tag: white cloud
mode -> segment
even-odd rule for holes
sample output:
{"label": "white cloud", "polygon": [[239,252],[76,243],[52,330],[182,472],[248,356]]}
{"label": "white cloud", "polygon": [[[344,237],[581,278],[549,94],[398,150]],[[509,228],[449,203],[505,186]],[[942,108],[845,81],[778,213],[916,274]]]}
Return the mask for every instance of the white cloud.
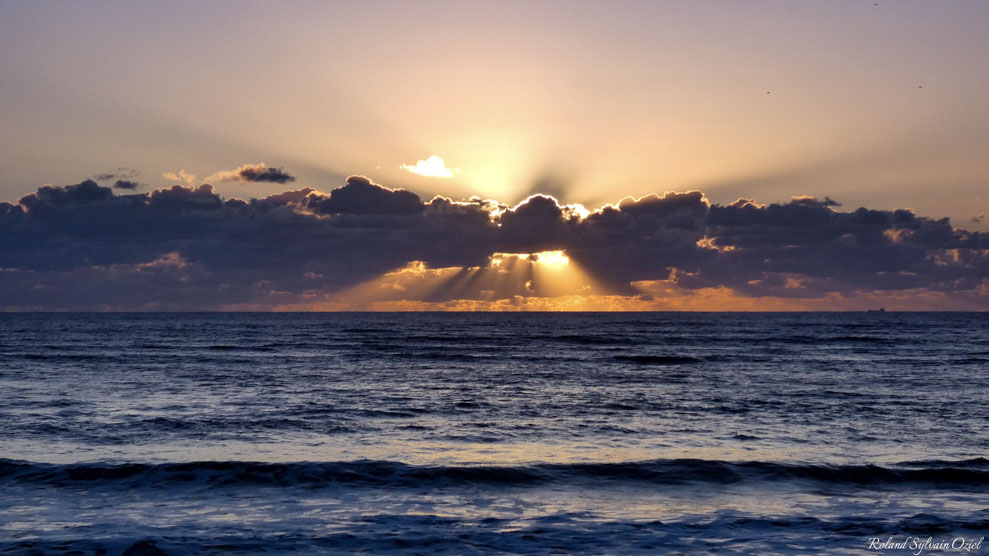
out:
{"label": "white cloud", "polygon": [[196,175],[188,173],[182,168],[177,174],[173,172],[166,172],[162,174],[163,177],[169,180],[191,184],[196,180]]}
{"label": "white cloud", "polygon": [[447,168],[443,159],[435,154],[424,160],[420,160],[414,165],[402,164],[401,168],[411,173],[426,177],[447,178],[453,177],[453,175],[460,172],[460,168],[454,169]]}

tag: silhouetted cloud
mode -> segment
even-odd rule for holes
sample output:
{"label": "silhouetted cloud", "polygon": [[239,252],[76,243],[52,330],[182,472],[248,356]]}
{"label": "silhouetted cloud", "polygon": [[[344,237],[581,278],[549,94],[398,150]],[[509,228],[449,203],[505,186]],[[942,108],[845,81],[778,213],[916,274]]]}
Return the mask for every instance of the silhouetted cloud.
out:
{"label": "silhouetted cloud", "polygon": [[622,199],[617,205],[607,205],[588,215],[576,229],[577,234],[568,250],[574,259],[621,291],[628,292],[630,283],[638,280],[665,279],[672,268],[695,268],[704,261],[716,256],[716,252],[698,245],[705,235],[705,220],[709,211],[709,202],[699,191]]}
{"label": "silhouetted cloud", "polygon": [[542,195],[534,195],[503,213],[500,218],[500,238],[507,248],[522,251],[541,251],[554,248],[561,244],[569,243],[571,228],[567,225],[577,222],[573,214],[567,214],[554,198]]}
{"label": "silhouetted cloud", "polygon": [[361,176],[352,176],[347,178],[347,185],[332,191],[329,195],[311,194],[308,198],[306,206],[320,214],[388,215],[410,215],[420,213],[425,209],[419,197],[413,193],[400,189],[391,189],[372,183],[368,178]]}
{"label": "silhouetted cloud", "polygon": [[280,168],[271,168],[263,163],[244,165],[234,170],[218,172],[208,177],[206,181],[217,181],[228,182],[232,181],[247,182],[265,182],[282,184],[293,182],[297,179]]}
{"label": "silhouetted cloud", "polygon": [[712,207],[707,222],[706,234],[720,255],[691,274],[678,275],[677,283],[689,287],[723,285],[749,295],[803,296],[814,297],[829,292],[846,292],[924,288],[946,291],[958,291],[980,287],[989,275],[989,259],[985,250],[989,243],[984,235],[953,228],[948,220],[919,217],[909,210],[879,211],[860,208],[850,212],[836,212],[825,203],[796,199],[787,204],[759,205],[749,200],[741,199],[729,205]]}
{"label": "silhouetted cloud", "polygon": [[[590,211],[578,205],[563,205],[549,195],[534,195],[513,206],[476,197],[462,202],[439,196],[426,202],[410,191],[381,186],[362,176],[350,176],[344,185],[326,193],[308,187],[250,200],[220,198],[211,185],[178,185],[145,193],[118,194],[92,180],[62,187],[44,186],[14,202],[0,202],[0,309],[223,309],[301,306],[318,301],[347,302],[338,296],[360,286],[361,294],[394,302],[523,303],[525,297],[593,294],[651,303],[685,292],[718,292],[733,299],[828,299],[886,292],[918,292],[957,297],[972,307],[989,307],[989,237],[953,227],[948,220],[923,217],[908,209],[881,211],[863,208],[842,212],[830,198],[796,197],[786,203],[764,204],[745,198],[726,205],[712,204],[699,190],[625,199]],[[524,254],[563,250],[581,279],[557,286],[540,279],[542,261]]]}
{"label": "silhouetted cloud", "polygon": [[117,189],[136,190],[140,185],[138,182],[127,180],[120,179],[115,182],[113,187]]}
{"label": "silhouetted cloud", "polygon": [[38,189],[37,193],[20,198],[19,203],[29,210],[38,211],[43,211],[49,208],[82,205],[113,199],[113,194],[110,188],[102,187],[92,180],[85,180],[78,184],[61,187],[46,185]]}
{"label": "silhouetted cloud", "polygon": [[98,181],[106,181],[118,179],[123,180],[132,180],[140,176],[140,171],[130,168],[121,166],[114,170],[94,175],[91,179]]}

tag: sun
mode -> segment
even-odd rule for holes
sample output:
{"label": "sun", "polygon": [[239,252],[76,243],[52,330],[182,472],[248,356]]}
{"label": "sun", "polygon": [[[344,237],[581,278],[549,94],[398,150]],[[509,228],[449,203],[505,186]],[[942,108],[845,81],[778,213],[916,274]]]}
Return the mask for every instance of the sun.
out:
{"label": "sun", "polygon": [[492,267],[501,267],[505,265],[507,261],[524,261],[530,265],[537,265],[553,267],[562,267],[570,264],[570,260],[563,250],[555,250],[532,253],[503,253],[497,252],[492,254],[489,259],[489,265]]}
{"label": "sun", "polygon": [[536,264],[552,266],[566,266],[570,264],[570,258],[561,250],[556,250],[552,251],[546,251],[534,253],[529,256],[529,260],[533,263]]}

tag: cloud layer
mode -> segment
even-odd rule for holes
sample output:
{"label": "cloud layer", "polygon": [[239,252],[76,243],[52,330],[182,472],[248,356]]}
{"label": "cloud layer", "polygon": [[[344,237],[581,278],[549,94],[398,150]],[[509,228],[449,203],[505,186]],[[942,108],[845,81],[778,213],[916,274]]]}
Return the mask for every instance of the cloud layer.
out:
{"label": "cloud layer", "polygon": [[[535,194],[516,206],[475,198],[461,202],[438,196],[426,202],[410,191],[379,186],[363,176],[354,176],[328,194],[309,187],[251,200],[222,199],[210,185],[173,187],[145,193],[117,194],[91,180],[63,187],[45,186],[13,203],[0,202],[0,309],[216,309],[416,307],[493,308],[503,305],[555,308],[551,301],[586,301],[576,308],[848,308],[882,299],[901,300],[904,308],[989,308],[989,237],[954,228],[947,219],[924,218],[909,210],[881,211],[862,208],[843,212],[833,200],[799,196],[786,203],[763,205],[749,198],[714,206],[698,191],[623,199],[591,211],[577,205],[562,205],[550,196]],[[528,253],[563,250],[571,262],[568,270],[546,266]],[[254,175],[257,165],[238,168],[237,175]],[[282,171],[265,167],[261,174]]]}

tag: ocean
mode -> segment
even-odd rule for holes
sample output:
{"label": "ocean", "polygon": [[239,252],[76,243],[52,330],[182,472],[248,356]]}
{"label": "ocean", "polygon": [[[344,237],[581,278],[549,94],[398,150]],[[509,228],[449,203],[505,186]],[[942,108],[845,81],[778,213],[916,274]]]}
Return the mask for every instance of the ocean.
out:
{"label": "ocean", "polygon": [[970,543],[966,553],[989,552],[979,541],[989,530],[989,318],[979,313],[401,313],[1,314],[0,322],[0,554],[270,554],[375,553],[436,554],[916,554],[950,553],[943,543]]}

